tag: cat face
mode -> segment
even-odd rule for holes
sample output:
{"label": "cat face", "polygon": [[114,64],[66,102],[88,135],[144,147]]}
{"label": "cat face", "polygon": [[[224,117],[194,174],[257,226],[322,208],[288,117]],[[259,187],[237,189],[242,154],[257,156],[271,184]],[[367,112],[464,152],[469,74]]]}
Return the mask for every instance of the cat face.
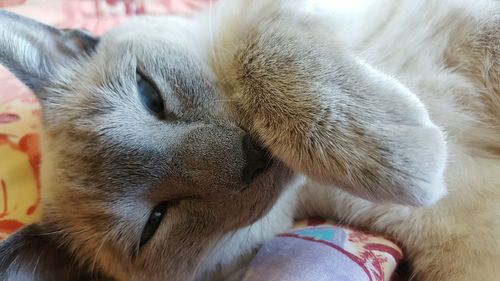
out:
{"label": "cat face", "polygon": [[0,61],[36,92],[43,109],[42,177],[44,213],[41,222],[23,229],[1,244],[0,266],[2,280],[35,280],[97,280],[109,278],[120,280],[189,280],[195,276],[203,258],[210,259],[211,252],[219,240],[238,229],[250,225],[266,214],[292,178],[292,173],[276,160],[271,160],[267,152],[259,147],[225,110],[213,75],[203,61],[178,38],[145,33],[141,27],[130,24],[97,38],[80,31],[62,31],[1,11],[0,19]]}

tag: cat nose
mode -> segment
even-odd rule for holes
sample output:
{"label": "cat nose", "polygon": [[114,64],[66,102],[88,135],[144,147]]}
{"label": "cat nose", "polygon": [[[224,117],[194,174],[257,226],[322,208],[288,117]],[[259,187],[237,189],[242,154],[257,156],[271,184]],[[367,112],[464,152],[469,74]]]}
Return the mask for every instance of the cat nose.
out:
{"label": "cat nose", "polygon": [[254,178],[258,175],[265,171],[271,166],[272,162],[269,156],[269,152],[261,146],[254,141],[250,136],[246,135],[243,139],[243,150],[245,154],[246,158],[246,163],[244,169],[243,168],[242,181],[246,184],[251,183]]}

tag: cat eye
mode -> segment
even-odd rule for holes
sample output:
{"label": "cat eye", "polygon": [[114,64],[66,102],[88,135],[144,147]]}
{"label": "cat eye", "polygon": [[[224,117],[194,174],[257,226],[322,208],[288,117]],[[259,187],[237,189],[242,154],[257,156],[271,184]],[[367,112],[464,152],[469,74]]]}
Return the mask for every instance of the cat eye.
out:
{"label": "cat eye", "polygon": [[140,239],[139,247],[141,247],[147,243],[154,235],[161,224],[163,220],[168,209],[177,205],[181,200],[173,200],[168,202],[163,202],[154,207],[143,229]]}
{"label": "cat eye", "polygon": [[153,236],[160,225],[162,221],[168,207],[168,203],[164,202],[156,206],[151,213],[145,226],[142,232],[139,246],[141,247],[149,241]]}
{"label": "cat eye", "polygon": [[157,87],[146,77],[138,71],[137,76],[137,88],[140,100],[144,107],[151,113],[160,119],[164,119],[164,102]]}

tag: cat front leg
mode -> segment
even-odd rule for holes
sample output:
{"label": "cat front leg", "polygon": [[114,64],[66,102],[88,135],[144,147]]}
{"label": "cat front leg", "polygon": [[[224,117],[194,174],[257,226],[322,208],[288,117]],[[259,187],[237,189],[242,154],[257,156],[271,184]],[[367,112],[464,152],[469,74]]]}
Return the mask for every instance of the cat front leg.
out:
{"label": "cat front leg", "polygon": [[393,78],[378,71],[346,52],[330,38],[326,37],[319,22],[283,12],[262,22],[250,30],[229,54],[231,58],[224,73],[224,79],[230,107],[241,120],[243,125],[263,142],[275,156],[294,169],[323,184],[334,184],[354,195],[376,202],[389,202],[413,205],[432,205],[446,193],[443,177],[447,155],[444,133],[429,119],[427,111],[416,96]]}

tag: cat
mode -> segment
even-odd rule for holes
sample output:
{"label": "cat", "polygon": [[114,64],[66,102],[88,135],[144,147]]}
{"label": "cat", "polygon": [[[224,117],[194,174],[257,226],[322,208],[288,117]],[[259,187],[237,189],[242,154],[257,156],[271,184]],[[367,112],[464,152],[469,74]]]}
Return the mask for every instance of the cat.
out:
{"label": "cat", "polygon": [[413,280],[499,280],[496,264],[500,256],[500,141],[500,2],[493,0],[351,1],[348,8],[343,1],[269,0],[221,0],[195,18],[161,17],[137,18],[114,29],[99,38],[80,30],[60,30],[0,10],[0,61],[36,93],[42,107],[42,220],[22,229],[0,244],[0,280],[238,280],[258,246],[278,233],[290,228],[294,219],[318,215],[394,238],[404,249],[411,266]]}

